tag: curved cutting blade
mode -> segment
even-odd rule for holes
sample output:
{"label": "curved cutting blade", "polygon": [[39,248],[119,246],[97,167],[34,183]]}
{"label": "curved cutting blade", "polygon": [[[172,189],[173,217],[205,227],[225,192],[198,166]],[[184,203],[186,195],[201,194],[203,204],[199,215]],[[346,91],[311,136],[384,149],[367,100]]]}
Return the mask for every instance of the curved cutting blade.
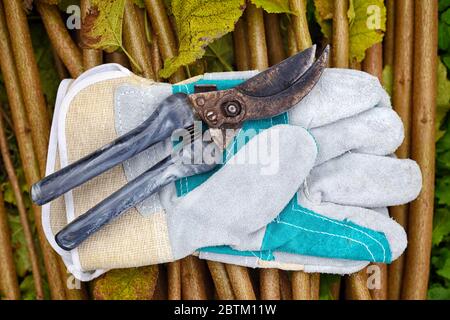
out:
{"label": "curved cutting blade", "polygon": [[316,45],[315,45],[279,63],[251,78],[235,88],[235,89],[248,96],[261,97],[265,97],[275,95],[291,86],[294,83],[310,68],[314,61],[316,50]]}
{"label": "curved cutting blade", "polygon": [[314,63],[315,46],[307,50],[250,79],[240,86],[226,90],[198,93],[187,96],[199,116],[207,123],[210,128],[239,128],[244,121],[251,120],[269,118],[285,112],[301,101],[312,89],[316,85],[328,63],[329,47],[328,45]]}

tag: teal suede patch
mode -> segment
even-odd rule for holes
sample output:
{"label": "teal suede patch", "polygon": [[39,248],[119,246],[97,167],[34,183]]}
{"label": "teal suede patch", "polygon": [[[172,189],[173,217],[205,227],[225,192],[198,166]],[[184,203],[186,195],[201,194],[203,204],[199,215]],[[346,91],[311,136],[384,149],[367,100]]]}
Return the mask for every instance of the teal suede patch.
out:
{"label": "teal suede patch", "polygon": [[[351,222],[332,219],[302,207],[297,202],[296,195],[277,218],[267,226],[266,231],[260,251],[241,251],[235,250],[228,246],[220,246],[200,249],[200,251],[243,256],[252,256],[269,261],[274,259],[273,251],[311,256],[368,261],[386,263],[390,263],[392,259],[388,241],[383,233],[362,227]],[[244,144],[235,142],[245,138],[247,142],[258,133],[275,125],[289,123],[287,113],[268,119],[244,122],[243,128],[224,152],[224,164],[238,151],[236,146]],[[223,165],[219,165],[214,171],[178,180],[176,184],[177,195],[182,196],[188,193],[206,181],[216,171]],[[201,80],[197,82],[185,85],[173,85],[173,92],[194,93],[194,84],[215,84],[219,90],[229,89],[239,84],[245,80]],[[250,131],[255,134],[250,135],[246,134]]]}
{"label": "teal suede patch", "polygon": [[298,204],[295,196],[286,207],[274,221],[268,225],[262,245],[261,250],[272,250],[281,251],[287,253],[334,258],[368,261],[386,263],[390,263],[392,259],[389,244],[384,234],[367,228],[362,227],[346,220],[340,221],[326,217],[303,207]]}

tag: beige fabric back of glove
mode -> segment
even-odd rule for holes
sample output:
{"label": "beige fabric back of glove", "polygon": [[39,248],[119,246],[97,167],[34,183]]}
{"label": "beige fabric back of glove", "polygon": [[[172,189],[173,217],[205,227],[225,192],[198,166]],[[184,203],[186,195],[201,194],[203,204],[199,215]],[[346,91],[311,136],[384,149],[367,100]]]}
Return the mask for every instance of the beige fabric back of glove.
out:
{"label": "beige fabric back of glove", "polygon": [[[153,86],[155,82],[129,74],[129,75],[113,79],[100,81],[90,85],[75,94],[73,98],[69,97],[75,85],[71,85],[67,94],[64,98],[59,114],[55,114],[55,119],[57,123],[52,126],[52,140],[58,139],[57,146],[50,147],[49,156],[50,173],[59,169],[63,163],[71,163],[94,151],[118,137],[114,124],[114,91],[120,84],[132,84],[146,86]],[[70,270],[82,272],[99,269],[134,267],[153,264],[158,260],[171,260],[171,252],[164,212],[155,213],[145,217],[134,208],[129,210],[111,223],[107,225],[89,238],[69,254],[58,248]],[[123,168],[119,165],[75,189],[52,202],[44,213],[48,215],[48,219],[42,219],[50,242],[52,242],[54,235],[70,221],[79,216],[121,187],[127,183]],[[155,233],[161,236],[154,238]]]}
{"label": "beige fabric back of glove", "polygon": [[[54,237],[65,225],[88,210],[126,184],[128,181],[122,165],[118,166],[78,187],[43,207],[43,226],[47,237],[52,246],[63,258],[69,271],[77,278],[83,281],[89,281],[110,269],[145,266],[166,261],[174,261],[170,245],[166,218],[163,210],[144,215],[134,208],[129,210],[91,236],[76,249],[68,253],[57,246]],[[67,91],[63,83],[60,87],[52,127],[47,167],[47,175],[85,156],[117,138],[115,121],[121,117],[115,113],[115,90],[122,85],[138,85],[161,94],[161,100],[171,94],[171,86],[167,84],[158,84],[150,80],[138,77],[120,66],[116,66],[120,71],[113,75],[107,74],[112,65],[103,65],[87,72],[69,85]],[[290,270],[302,270],[304,266],[258,260],[256,267],[274,267]],[[222,146],[220,131],[216,131],[211,134]],[[195,81],[200,78],[196,77],[186,81]]]}

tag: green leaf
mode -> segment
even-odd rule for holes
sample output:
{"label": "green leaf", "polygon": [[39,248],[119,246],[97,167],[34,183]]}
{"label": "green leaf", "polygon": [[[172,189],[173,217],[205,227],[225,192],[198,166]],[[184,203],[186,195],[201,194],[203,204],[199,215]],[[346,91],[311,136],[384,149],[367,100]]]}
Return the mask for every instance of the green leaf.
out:
{"label": "green leaf", "polygon": [[334,6],[333,5],[333,1],[327,0],[314,0],[314,4],[316,9],[315,12],[316,21],[317,21],[321,29],[322,34],[326,37],[330,39],[332,32],[332,26],[333,10]]}
{"label": "green leaf", "polygon": [[216,40],[207,47],[206,52],[204,56],[207,66],[207,72],[217,72],[232,71],[234,63],[234,53],[233,42],[231,34],[228,34]]}
{"label": "green leaf", "polygon": [[245,0],[216,1],[202,0],[172,0],[172,12],[175,18],[176,26],[179,38],[179,50],[178,55],[164,62],[164,68],[160,72],[160,76],[164,78],[170,77],[179,67],[187,65],[204,56],[206,46],[227,33],[233,30],[236,22],[241,15],[245,4]]}
{"label": "green leaf", "polygon": [[253,4],[254,4],[259,8],[263,8],[266,12],[271,13],[293,13],[290,9],[289,0],[251,0]]}
{"label": "green leaf", "polygon": [[436,185],[436,190],[435,194],[438,200],[438,204],[450,206],[450,176],[445,176],[437,180]]}
{"label": "green leaf", "polygon": [[434,284],[436,285],[432,285],[428,292],[428,298],[431,300],[450,300],[450,288],[446,288],[439,284]]}
{"label": "green leaf", "polygon": [[[446,236],[450,235],[450,210],[446,208],[441,208],[436,210],[434,218],[432,237],[432,245],[436,246],[440,245]],[[447,193],[450,193],[450,190],[447,189]]]}
{"label": "green leaf", "polygon": [[20,283],[20,287],[21,295],[23,300],[36,300],[36,294],[35,290],[33,276],[29,275],[25,277],[25,279]]}
{"label": "green leaf", "polygon": [[349,26],[352,26],[355,19],[356,15],[354,4],[354,0],[349,0],[349,8],[347,13],[349,24]]}
{"label": "green leaf", "polygon": [[81,34],[82,44],[86,47],[94,49],[102,49],[108,52],[112,52],[122,47],[122,24],[125,0],[112,0],[108,1],[96,0],[91,0],[91,10],[87,13],[83,25],[82,23]]}
{"label": "green leaf", "polygon": [[448,69],[450,69],[450,53],[449,55],[445,55],[441,57],[442,61],[447,68]]}
{"label": "green leaf", "polygon": [[450,25],[443,22],[444,21],[439,21],[438,30],[438,41],[439,49],[445,51],[449,50],[450,48]]}
{"label": "green leaf", "polygon": [[[382,0],[351,0],[348,14],[349,18],[349,32],[350,58],[360,62],[364,59],[366,50],[376,44],[381,42],[386,28],[386,9]],[[333,16],[333,0],[314,0],[316,8],[316,17],[317,21],[321,27],[322,32],[327,38],[331,38],[332,29],[331,25]]]}
{"label": "green leaf", "polygon": [[366,50],[375,44],[381,42],[383,38],[384,32],[386,29],[386,9],[382,0],[354,0],[355,18],[350,28],[350,58],[359,62],[364,59]]}
{"label": "green leaf", "polygon": [[450,151],[447,151],[442,154],[440,154],[437,160],[438,160],[438,168],[442,170],[445,170],[450,171]]}
{"label": "green leaf", "polygon": [[7,203],[11,204],[15,206],[16,205],[16,201],[14,193],[12,189],[12,187],[9,181],[7,181],[2,184],[1,188],[3,191],[4,202]]}
{"label": "green leaf", "polygon": [[55,102],[57,90],[60,83],[60,79],[55,67],[54,58],[51,45],[44,27],[40,21],[33,21],[31,24],[30,31],[35,55],[38,66],[42,88],[48,104],[53,106]]}
{"label": "green leaf", "polygon": [[446,279],[450,280],[450,249],[446,248],[441,248],[443,249],[438,250],[435,256],[432,257],[432,265],[437,269],[436,274]]}
{"label": "green leaf", "polygon": [[438,86],[437,101],[436,124],[436,139],[438,140],[444,135],[444,131],[441,130],[441,127],[446,116],[446,115],[450,109],[450,82],[447,77],[447,70],[444,64],[443,64],[439,58],[437,73],[438,75]]}
{"label": "green leaf", "polygon": [[444,11],[445,9],[450,7],[450,0],[439,0],[439,12]]}
{"label": "green leaf", "polygon": [[441,139],[440,138],[436,145],[436,151],[438,156],[440,156],[444,153],[448,151],[450,151],[450,123],[447,123],[447,128],[443,128],[443,129],[447,129],[445,131],[444,137],[443,135]]}
{"label": "green leaf", "polygon": [[97,300],[149,300],[152,298],[156,285],[158,277],[158,266],[154,265],[146,267],[112,270],[95,280],[93,284],[93,297]]}
{"label": "green leaf", "polygon": [[31,269],[31,265],[28,254],[25,238],[19,216],[13,215],[9,215],[9,224],[11,231],[11,235],[14,257],[16,267],[16,271],[19,277],[24,277]]}
{"label": "green leaf", "polygon": [[393,68],[391,65],[386,65],[383,70],[382,77],[383,82],[383,86],[390,96],[392,96],[393,88],[394,75]]}
{"label": "green leaf", "polygon": [[440,19],[440,20],[444,22],[448,25],[450,25],[450,8],[448,9],[444,12],[441,14]]}
{"label": "green leaf", "polygon": [[326,274],[321,274],[320,279],[320,300],[333,300],[332,292],[331,290],[333,285],[337,283],[340,279],[340,276],[336,275]]}

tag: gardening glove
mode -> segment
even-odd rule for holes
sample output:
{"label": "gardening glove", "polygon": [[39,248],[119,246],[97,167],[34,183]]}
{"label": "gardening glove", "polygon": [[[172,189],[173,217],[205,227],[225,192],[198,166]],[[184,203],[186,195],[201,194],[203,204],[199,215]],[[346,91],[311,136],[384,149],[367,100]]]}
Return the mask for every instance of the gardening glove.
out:
{"label": "gardening glove", "polygon": [[[132,208],[90,237],[74,250],[67,252],[58,247],[54,237],[65,225],[89,209],[166,156],[166,149],[150,148],[133,158],[93,179],[43,207],[43,226],[49,242],[60,255],[71,273],[80,280],[88,281],[113,268],[135,267],[172,261],[190,254],[202,247],[229,245],[244,250],[261,248],[266,225],[278,215],[300,187],[316,161],[317,147],[311,134],[301,127],[282,124],[285,116],[260,122],[268,128],[275,124],[281,124],[253,136],[248,143],[229,157],[229,161],[243,164],[222,166],[201,186],[183,198],[179,198],[168,190],[175,190],[175,185],[168,186],[160,196],[165,199],[162,206],[159,195],[153,196],[136,208]],[[221,90],[234,86],[255,73],[236,73],[227,78],[223,75],[205,75],[176,86],[152,81],[138,77],[118,65],[110,64],[91,69],[75,80],[64,80],[60,86],[52,124],[47,169],[47,175],[88,154],[137,126],[151,114],[160,101],[176,92],[193,90],[193,83],[215,82]],[[260,145],[269,150],[277,150],[277,169],[270,174],[261,174],[266,167],[245,162],[246,154],[254,154]],[[292,166],[299,161],[303,166]]]}
{"label": "gardening glove", "polygon": [[319,151],[315,167],[297,195],[274,222],[268,226],[267,242],[278,242],[278,247],[268,245],[265,252],[238,252],[225,247],[200,250],[200,258],[254,267],[264,267],[343,274],[356,272],[371,262],[391,263],[405,250],[407,240],[404,230],[386,215],[376,211],[387,212],[376,208],[403,204],[414,200],[421,189],[421,173],[415,162],[408,160],[398,160],[390,156],[403,141],[403,129],[401,121],[390,107],[389,99],[376,78],[364,73],[348,70],[327,70],[316,88],[296,107],[290,111],[290,123],[308,126],[318,145]]}

